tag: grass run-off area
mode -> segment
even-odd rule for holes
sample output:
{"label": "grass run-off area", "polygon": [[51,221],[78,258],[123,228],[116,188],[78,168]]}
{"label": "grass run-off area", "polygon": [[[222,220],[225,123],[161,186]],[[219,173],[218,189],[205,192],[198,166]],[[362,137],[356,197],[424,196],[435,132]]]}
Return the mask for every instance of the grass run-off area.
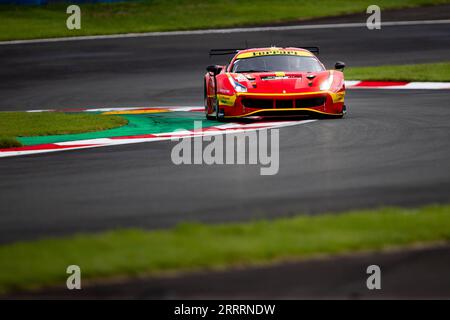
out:
{"label": "grass run-off area", "polygon": [[450,82],[450,62],[443,62],[441,63],[432,63],[408,65],[388,65],[369,67],[350,67],[345,69],[345,80],[377,80],[408,81],[418,81],[429,82],[433,81],[440,82]]}
{"label": "grass run-off area", "polygon": [[[67,4],[51,4],[39,7],[33,6],[22,6],[0,5],[0,40],[7,40],[71,36],[161,31],[199,29],[271,23],[302,20],[320,17],[331,16],[353,13],[365,13],[367,8],[374,1],[366,0],[320,0],[310,1],[288,0],[281,1],[275,0],[181,0],[146,0],[137,2],[100,4],[81,4],[81,30],[67,30],[66,25],[67,16],[66,12]],[[383,10],[389,9],[448,3],[450,0],[379,0],[375,3]]]}
{"label": "grass run-off area", "polygon": [[22,144],[15,137],[53,135],[100,131],[126,125],[127,121],[125,118],[113,115],[104,115],[85,113],[40,112],[0,112],[0,148],[18,147]]}
{"label": "grass run-off area", "polygon": [[4,292],[53,284],[64,284],[67,276],[66,271],[67,267],[74,264],[80,266],[83,279],[101,278],[150,274],[156,275],[165,271],[184,271],[248,265],[309,257],[321,254],[336,254],[367,250],[374,250],[418,244],[446,241],[450,240],[450,205],[435,205],[413,209],[389,208],[312,216],[303,216],[265,221],[213,225],[195,224],[183,224],[169,230],[148,231],[135,229],[119,230],[95,234],[82,234],[68,237],[42,240],[4,245],[0,246],[0,291]]}

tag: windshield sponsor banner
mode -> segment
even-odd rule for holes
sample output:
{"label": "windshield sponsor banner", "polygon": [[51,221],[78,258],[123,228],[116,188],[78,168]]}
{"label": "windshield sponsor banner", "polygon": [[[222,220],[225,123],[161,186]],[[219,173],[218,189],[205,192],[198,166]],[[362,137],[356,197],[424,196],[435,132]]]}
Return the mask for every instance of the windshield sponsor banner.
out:
{"label": "windshield sponsor banner", "polygon": [[238,53],[237,59],[240,59],[249,58],[261,56],[278,55],[283,55],[304,56],[312,56],[314,55],[310,52],[305,50],[289,50],[277,49],[274,49],[270,50],[264,50],[260,51],[246,52],[239,54]]}

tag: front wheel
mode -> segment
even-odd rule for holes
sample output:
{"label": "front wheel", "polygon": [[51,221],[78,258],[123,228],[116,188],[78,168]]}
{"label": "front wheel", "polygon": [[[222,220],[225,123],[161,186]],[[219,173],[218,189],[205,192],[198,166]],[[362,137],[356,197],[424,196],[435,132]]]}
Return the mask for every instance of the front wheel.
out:
{"label": "front wheel", "polygon": [[204,83],[204,99],[205,115],[207,120],[213,120],[216,118],[214,117],[209,115],[208,112],[208,98],[207,94],[206,83]]}
{"label": "front wheel", "polygon": [[342,112],[342,117],[345,117],[346,113],[347,115],[347,110],[346,105],[343,105]]}
{"label": "front wheel", "polygon": [[217,114],[218,116],[217,108],[218,107],[214,106],[214,110],[216,110],[216,115],[214,116],[208,114],[208,109],[209,109],[206,101],[205,111],[207,120],[208,119],[209,120],[217,120],[218,118]]}
{"label": "front wheel", "polygon": [[216,115],[215,120],[218,121],[223,121],[223,115],[220,114],[219,103],[217,98],[217,94],[215,97],[215,107]]}
{"label": "front wheel", "polygon": [[214,105],[215,115],[213,116],[208,114],[208,109],[207,105],[205,108],[206,112],[206,117],[208,120],[223,121],[224,119],[224,115],[220,113],[218,100],[216,95],[214,101]]}

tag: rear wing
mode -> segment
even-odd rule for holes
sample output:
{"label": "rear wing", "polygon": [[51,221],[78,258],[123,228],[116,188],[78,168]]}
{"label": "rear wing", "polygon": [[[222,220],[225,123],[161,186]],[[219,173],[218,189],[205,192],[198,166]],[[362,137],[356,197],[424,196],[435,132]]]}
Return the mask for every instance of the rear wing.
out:
{"label": "rear wing", "polygon": [[[242,50],[247,50],[245,49],[229,48],[227,49],[211,49],[209,52],[209,56],[212,57],[210,56],[228,55],[235,54]],[[315,46],[312,46],[308,47],[299,47],[297,48],[304,49],[310,51],[310,52],[318,55],[319,53],[319,47]]]}
{"label": "rear wing", "polygon": [[239,52],[241,50],[245,50],[243,49],[211,49],[209,52],[209,56],[227,55],[235,54]]}
{"label": "rear wing", "polygon": [[319,47],[315,46],[311,46],[313,47],[300,47],[300,49],[304,49],[310,51],[310,52],[315,54],[319,54]]}

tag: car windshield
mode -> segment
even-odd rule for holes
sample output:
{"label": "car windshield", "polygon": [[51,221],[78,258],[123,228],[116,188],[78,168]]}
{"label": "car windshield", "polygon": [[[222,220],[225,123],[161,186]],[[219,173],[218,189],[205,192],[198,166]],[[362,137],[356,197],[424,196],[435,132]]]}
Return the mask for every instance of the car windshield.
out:
{"label": "car windshield", "polygon": [[261,56],[236,60],[233,65],[232,72],[238,73],[249,72],[270,72],[274,71],[297,72],[319,72],[324,70],[323,66],[318,62],[316,58],[308,56],[280,55],[270,55],[268,56]]}

